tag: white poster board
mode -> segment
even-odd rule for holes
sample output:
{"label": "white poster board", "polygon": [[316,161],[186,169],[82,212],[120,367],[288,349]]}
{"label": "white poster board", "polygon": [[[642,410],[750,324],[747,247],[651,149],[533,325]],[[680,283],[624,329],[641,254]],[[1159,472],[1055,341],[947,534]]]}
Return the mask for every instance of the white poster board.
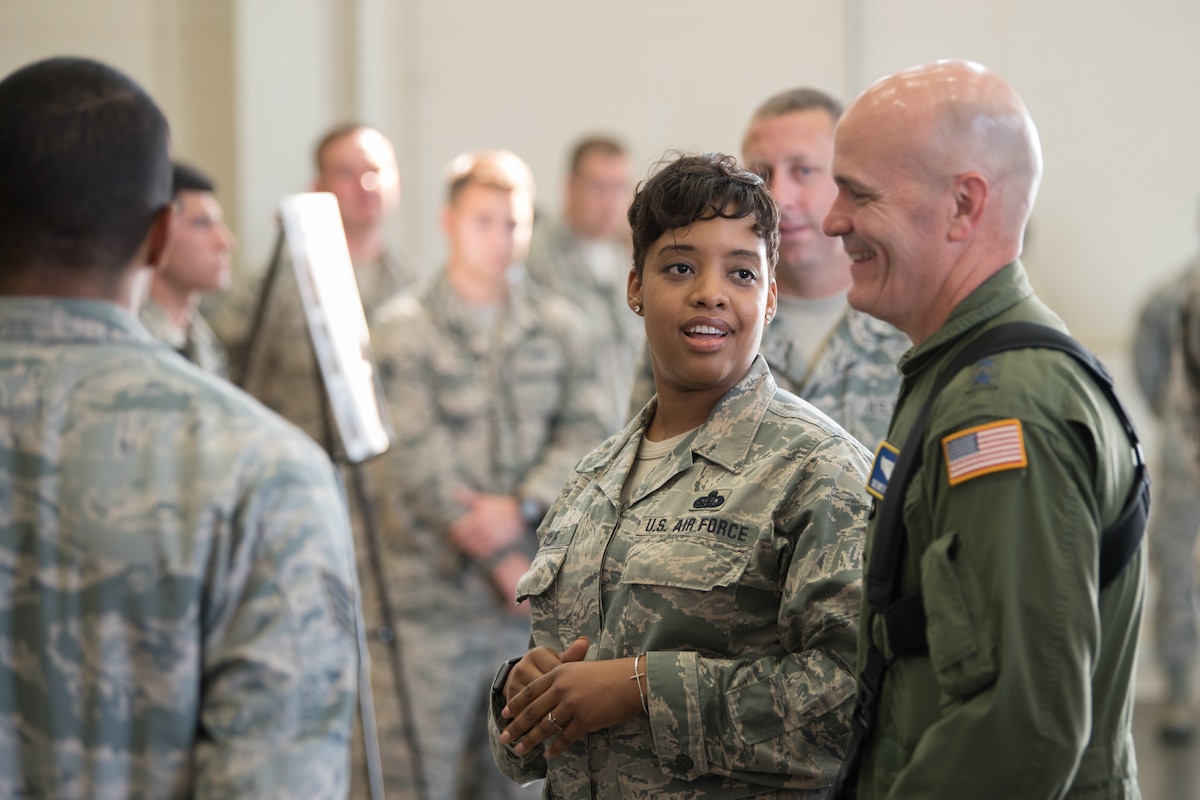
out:
{"label": "white poster board", "polygon": [[366,321],[336,199],[331,193],[305,193],[285,196],[281,202],[282,221],[315,352],[346,459],[356,465],[386,451],[390,443],[385,407],[380,401]]}

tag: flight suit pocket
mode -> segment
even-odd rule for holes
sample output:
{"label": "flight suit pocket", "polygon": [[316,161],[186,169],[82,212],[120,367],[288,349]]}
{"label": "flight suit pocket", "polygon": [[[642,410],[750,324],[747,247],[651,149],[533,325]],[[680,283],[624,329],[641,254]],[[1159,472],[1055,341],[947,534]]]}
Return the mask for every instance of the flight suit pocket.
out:
{"label": "flight suit pocket", "polygon": [[943,536],[933,541],[921,558],[921,587],[927,620],[927,639],[931,661],[939,683],[949,702],[969,697],[992,683],[997,675],[992,642],[980,588],[969,571],[963,568],[956,558],[960,543],[958,533]]}

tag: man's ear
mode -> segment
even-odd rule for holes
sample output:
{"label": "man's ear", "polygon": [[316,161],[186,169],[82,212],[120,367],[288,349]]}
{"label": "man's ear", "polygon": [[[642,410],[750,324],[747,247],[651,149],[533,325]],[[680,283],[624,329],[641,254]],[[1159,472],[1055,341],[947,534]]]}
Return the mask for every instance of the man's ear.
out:
{"label": "man's ear", "polygon": [[951,216],[948,237],[950,241],[959,242],[966,240],[978,226],[981,220],[989,199],[989,187],[986,179],[977,172],[968,172],[956,177],[952,188],[953,210]]}
{"label": "man's ear", "polygon": [[176,207],[174,203],[168,203],[157,212],[144,244],[146,254],[144,264],[156,272],[160,272],[167,262],[174,236],[176,213]]}

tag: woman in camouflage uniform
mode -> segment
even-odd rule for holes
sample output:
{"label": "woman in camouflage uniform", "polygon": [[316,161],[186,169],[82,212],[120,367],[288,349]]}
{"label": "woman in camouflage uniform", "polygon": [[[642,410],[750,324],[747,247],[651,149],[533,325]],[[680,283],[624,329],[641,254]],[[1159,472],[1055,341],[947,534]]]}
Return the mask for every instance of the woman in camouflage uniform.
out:
{"label": "woman in camouflage uniform", "polygon": [[629,212],[634,238],[634,267],[629,280],[629,305],[645,319],[658,394],[627,427],[580,462],[538,530],[540,549],[517,594],[533,604],[533,648],[501,669],[493,686],[491,729],[494,756],[503,771],[518,782],[544,777],[546,798],[820,797],[838,770],[848,739],[860,589],[861,540],[868,455],[847,433],[811,406],[778,388],[758,350],[762,331],[775,312],[778,211],[760,179],[719,154],[679,157],[642,185]]}

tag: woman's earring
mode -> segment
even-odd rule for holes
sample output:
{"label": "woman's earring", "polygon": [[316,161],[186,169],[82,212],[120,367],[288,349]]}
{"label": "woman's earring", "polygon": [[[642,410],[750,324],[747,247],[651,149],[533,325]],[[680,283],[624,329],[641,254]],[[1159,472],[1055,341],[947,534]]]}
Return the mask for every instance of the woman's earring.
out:
{"label": "woman's earring", "polygon": [[640,314],[642,310],[642,308],[641,304],[637,304],[633,307],[633,311],[638,314]]}

